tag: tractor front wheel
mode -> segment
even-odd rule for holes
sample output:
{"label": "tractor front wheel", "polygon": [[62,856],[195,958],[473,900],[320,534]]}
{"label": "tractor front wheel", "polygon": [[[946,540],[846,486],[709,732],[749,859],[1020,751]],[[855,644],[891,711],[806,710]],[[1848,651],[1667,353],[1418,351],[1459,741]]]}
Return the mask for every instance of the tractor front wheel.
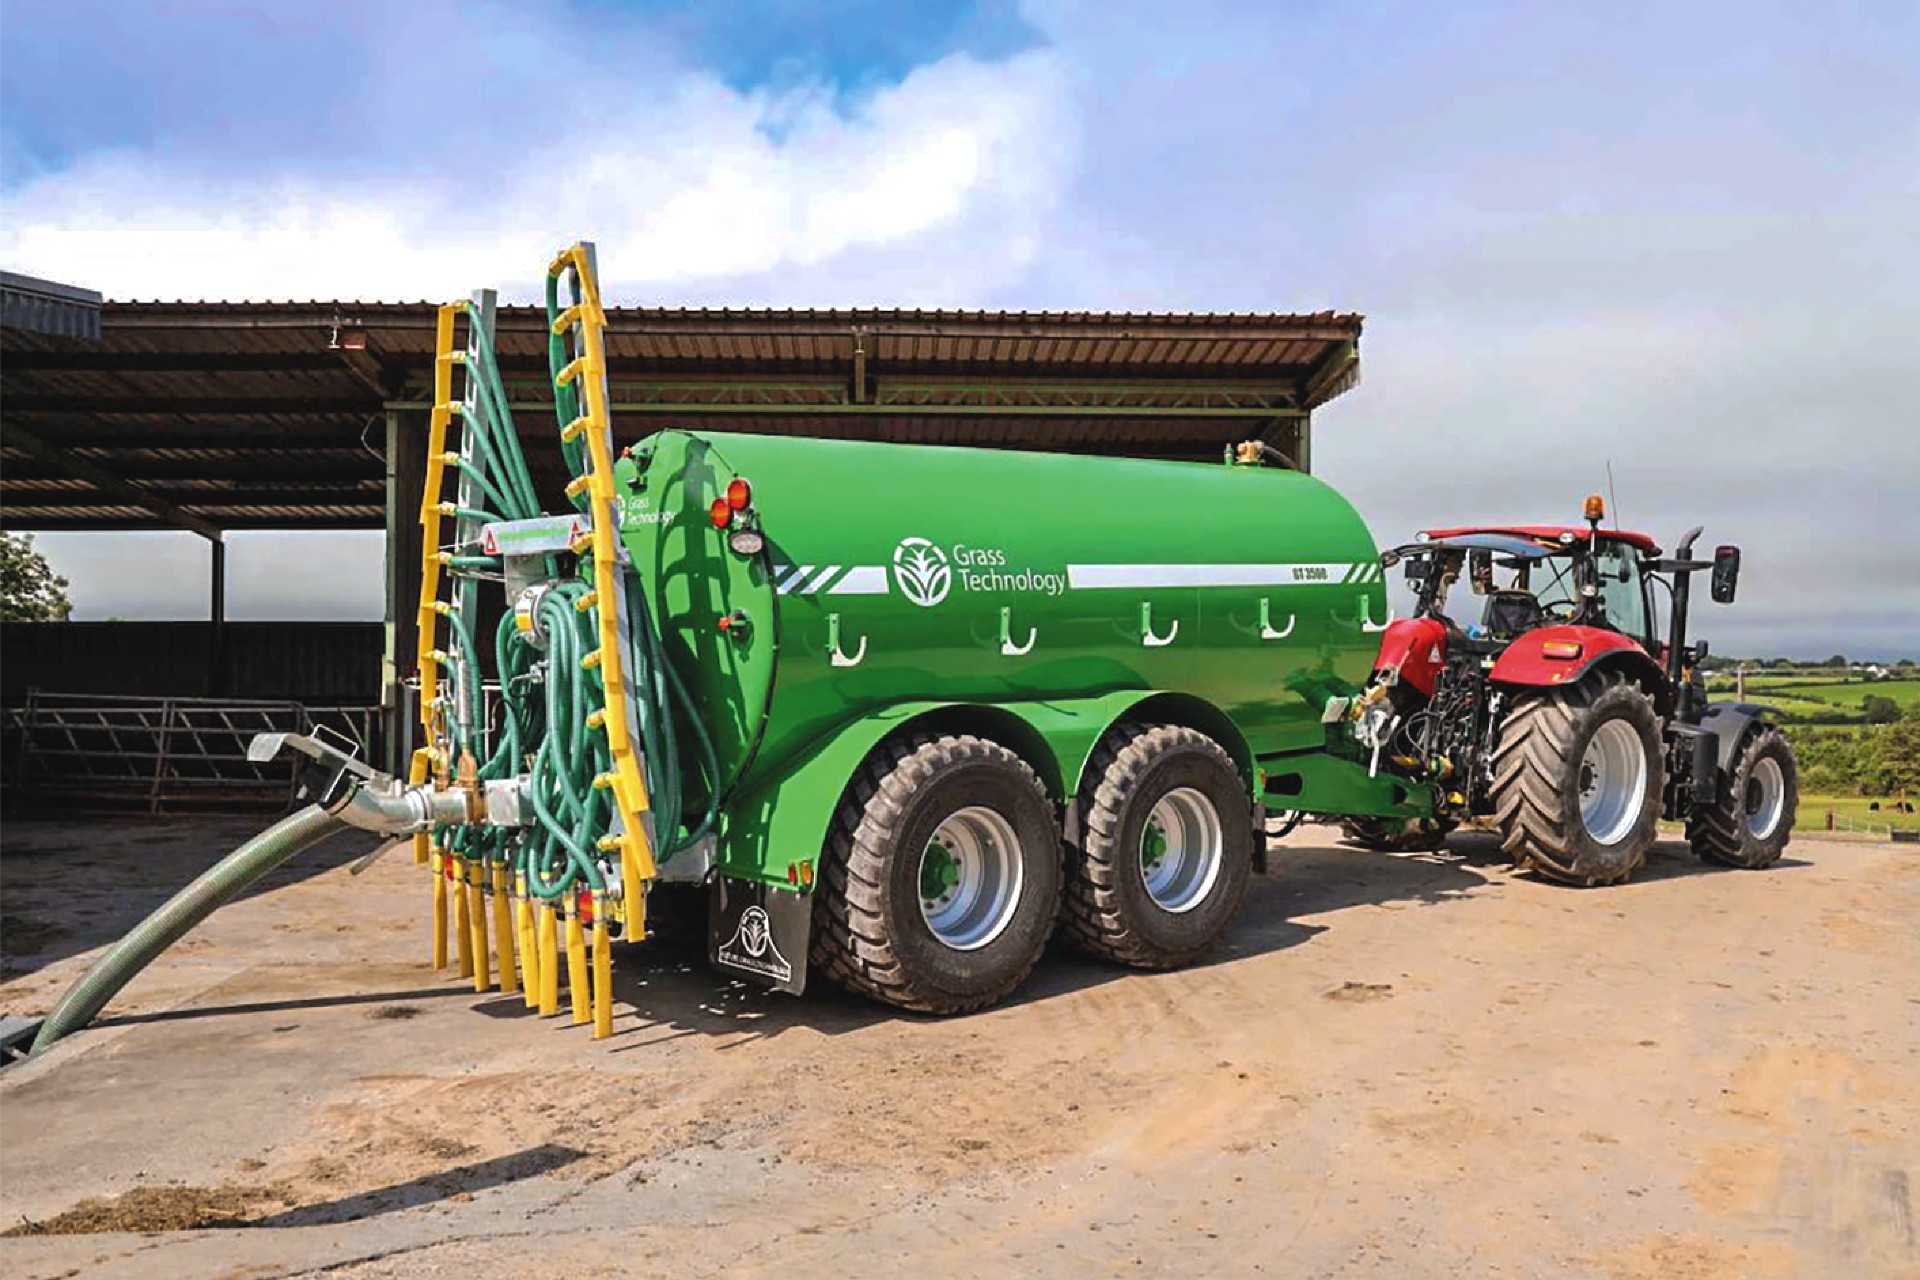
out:
{"label": "tractor front wheel", "polygon": [[1622,881],[1641,865],[1655,840],[1663,787],[1659,721],[1651,698],[1637,685],[1618,676],[1601,675],[1561,689],[1529,695],[1516,701],[1506,716],[1495,757],[1492,796],[1504,847],[1521,867],[1530,867],[1550,878],[1579,886]]}
{"label": "tractor front wheel", "polygon": [[1058,913],[1061,887],[1060,829],[1038,776],[1018,755],[997,743],[968,735],[895,739],[874,750],[848,787],[826,843],[821,885],[815,892],[812,962],[843,988],[896,1006],[931,1013],[960,1013],[984,1007],[1004,998],[1026,977],[1047,943]]}
{"label": "tractor front wheel", "polygon": [[1706,861],[1737,868],[1762,869],[1777,861],[1789,840],[1797,812],[1797,762],[1790,745],[1778,729],[1767,725],[1748,735],[1736,754],[1717,804],[1694,810],[1687,824],[1688,839],[1697,856]]}

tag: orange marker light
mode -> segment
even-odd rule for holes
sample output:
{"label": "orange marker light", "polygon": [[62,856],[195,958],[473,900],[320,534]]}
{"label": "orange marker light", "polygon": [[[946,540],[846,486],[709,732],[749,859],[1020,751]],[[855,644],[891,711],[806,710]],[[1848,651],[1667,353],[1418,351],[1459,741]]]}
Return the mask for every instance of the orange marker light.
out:
{"label": "orange marker light", "polygon": [[1542,643],[1542,654],[1547,657],[1564,660],[1578,659],[1583,653],[1583,644],[1576,641],[1554,640]]}
{"label": "orange marker light", "polygon": [[725,529],[732,521],[734,510],[725,497],[715,499],[710,506],[709,515],[711,524],[717,529]]}
{"label": "orange marker light", "polygon": [[1583,510],[1584,518],[1590,521],[1599,521],[1605,518],[1605,506],[1602,496],[1598,494],[1590,494],[1584,499]]}
{"label": "orange marker light", "polygon": [[752,494],[751,486],[745,479],[735,478],[729,483],[726,493],[726,502],[735,511],[743,510],[751,504]]}

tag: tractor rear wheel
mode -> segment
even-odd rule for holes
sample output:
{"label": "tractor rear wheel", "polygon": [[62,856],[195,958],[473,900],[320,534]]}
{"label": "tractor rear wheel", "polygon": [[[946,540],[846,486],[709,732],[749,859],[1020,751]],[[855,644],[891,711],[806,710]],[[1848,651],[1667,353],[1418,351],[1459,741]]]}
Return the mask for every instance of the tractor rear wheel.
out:
{"label": "tractor rear wheel", "polygon": [[929,1013],[957,1013],[982,1008],[1004,998],[1026,977],[1048,941],[1058,914],[1061,878],[1060,833],[1053,807],[1033,770],[1016,754],[997,743],[969,735],[903,738],[885,743],[870,755],[848,787],[826,842],[821,884],[815,894],[812,963],[845,989],[897,1006]]}
{"label": "tractor rear wheel", "polygon": [[1715,806],[1694,809],[1687,823],[1687,837],[1696,854],[1705,861],[1742,869],[1762,869],[1776,862],[1789,841],[1797,810],[1797,761],[1786,737],[1776,728],[1767,725],[1746,736],[1732,762],[1727,783]]}
{"label": "tractor rear wheel", "polygon": [[1495,757],[1492,798],[1505,849],[1521,867],[1530,867],[1550,878],[1579,886],[1622,881],[1642,864],[1656,837],[1662,789],[1662,762],[1659,721],[1651,698],[1637,685],[1617,675],[1601,675],[1572,686],[1522,697],[1507,712]]}
{"label": "tractor rear wheel", "polygon": [[1228,753],[1213,739],[1189,727],[1128,725],[1110,732],[1095,749],[1080,796],[1084,832],[1068,877],[1062,926],[1066,938],[1090,954],[1141,969],[1171,969],[1192,962],[1216,941],[1238,911],[1250,877],[1254,840],[1252,808],[1247,788]]}
{"label": "tractor rear wheel", "polygon": [[1396,819],[1375,817],[1351,817],[1340,822],[1344,839],[1367,849],[1380,852],[1434,851],[1443,847],[1446,837],[1459,825],[1455,820],[1444,818]]}

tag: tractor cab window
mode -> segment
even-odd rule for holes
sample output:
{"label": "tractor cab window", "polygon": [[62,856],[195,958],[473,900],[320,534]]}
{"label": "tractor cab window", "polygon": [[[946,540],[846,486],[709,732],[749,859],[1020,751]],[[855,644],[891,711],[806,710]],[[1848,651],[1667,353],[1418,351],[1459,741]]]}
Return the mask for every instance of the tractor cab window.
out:
{"label": "tractor cab window", "polygon": [[[1436,611],[1469,638],[1507,640],[1543,624],[1544,619],[1532,588],[1543,568],[1534,560],[1475,552],[1471,557],[1458,552],[1444,558],[1435,599]],[[1451,593],[1444,589],[1455,585],[1455,579],[1467,580]]]}
{"label": "tractor cab window", "polygon": [[1644,642],[1648,636],[1648,623],[1645,594],[1632,548],[1624,544],[1603,542],[1596,558],[1600,588],[1598,606],[1606,625],[1625,635]]}
{"label": "tractor cab window", "polygon": [[[1595,622],[1645,643],[1650,635],[1646,597],[1632,548],[1623,544],[1603,541],[1595,559],[1599,590]],[[1575,561],[1572,557],[1554,556],[1539,563],[1534,572],[1534,591],[1548,620],[1556,622],[1571,621],[1582,612]]]}
{"label": "tractor cab window", "polygon": [[1567,555],[1548,557],[1535,567],[1533,575],[1533,589],[1545,616],[1550,622],[1567,622],[1578,613],[1579,605],[1579,594],[1573,559]]}

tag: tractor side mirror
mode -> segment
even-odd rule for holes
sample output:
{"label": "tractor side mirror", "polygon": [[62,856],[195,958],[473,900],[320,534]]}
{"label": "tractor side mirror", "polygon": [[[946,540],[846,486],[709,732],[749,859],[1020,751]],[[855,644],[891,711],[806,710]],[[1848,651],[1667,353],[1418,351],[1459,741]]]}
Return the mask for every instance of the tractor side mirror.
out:
{"label": "tractor side mirror", "polygon": [[1471,550],[1468,557],[1470,578],[1473,592],[1478,595],[1489,594],[1493,588],[1493,557],[1491,551],[1483,548]]}
{"label": "tractor side mirror", "polygon": [[1716,548],[1713,564],[1710,591],[1712,601],[1722,604],[1732,603],[1735,599],[1740,567],[1741,554],[1738,546],[1722,545]]}

